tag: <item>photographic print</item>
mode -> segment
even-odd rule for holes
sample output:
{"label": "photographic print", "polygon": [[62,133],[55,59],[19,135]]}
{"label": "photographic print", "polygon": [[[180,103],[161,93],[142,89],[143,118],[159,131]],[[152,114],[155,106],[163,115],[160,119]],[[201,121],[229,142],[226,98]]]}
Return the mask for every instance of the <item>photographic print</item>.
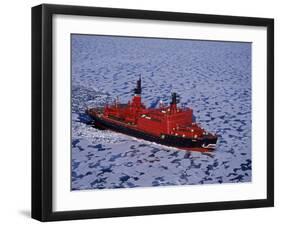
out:
{"label": "photographic print", "polygon": [[128,188],[184,185],[188,186],[196,185],[251,182],[251,79],[251,42],[241,42],[140,37],[131,37],[82,34],[71,34],[72,117],[71,190]]}
{"label": "photographic print", "polygon": [[267,207],[274,207],[274,18],[249,17],[112,8],[42,4],[32,7],[32,209],[32,218],[42,221],[68,220],[206,211]]}

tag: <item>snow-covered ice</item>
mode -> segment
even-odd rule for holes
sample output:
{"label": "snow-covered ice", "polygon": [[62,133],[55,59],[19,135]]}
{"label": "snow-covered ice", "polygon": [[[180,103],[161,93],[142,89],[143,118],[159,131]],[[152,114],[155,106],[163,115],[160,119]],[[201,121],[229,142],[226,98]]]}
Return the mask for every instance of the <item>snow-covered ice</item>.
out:
{"label": "snow-covered ice", "polygon": [[[72,35],[72,190],[91,189],[143,187],[165,185],[184,185],[246,182],[251,182],[251,43],[245,43],[184,40],[136,38],[82,35]],[[212,154],[185,151],[137,139],[110,131],[97,130],[89,125],[90,120],[84,113],[86,107],[101,106],[118,96],[121,102],[127,102],[132,96],[132,92],[139,74],[141,74],[143,89],[142,99],[146,106],[155,107],[160,99],[169,104],[171,92],[176,92],[180,94],[182,104],[192,108],[197,121],[208,131],[213,132],[219,135],[218,146]]]}

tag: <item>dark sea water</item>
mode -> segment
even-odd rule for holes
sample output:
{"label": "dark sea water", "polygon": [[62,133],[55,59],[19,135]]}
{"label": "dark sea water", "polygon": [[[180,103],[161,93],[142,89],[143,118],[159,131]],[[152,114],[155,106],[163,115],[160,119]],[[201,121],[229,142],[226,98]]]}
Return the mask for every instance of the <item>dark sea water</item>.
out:
{"label": "dark sea water", "polygon": [[[133,38],[79,35],[72,35],[72,190],[91,189],[143,187],[166,185],[183,185],[251,182],[251,43],[244,43],[201,41],[158,39]],[[216,133],[219,137],[216,150],[211,154],[185,151],[137,139],[110,131],[100,131],[88,125],[89,119],[84,113],[87,107],[101,106],[118,96],[121,102],[127,102],[132,96],[132,92],[139,74],[141,74],[143,87],[142,100],[146,106],[155,107],[161,98],[167,104],[170,100],[170,92],[176,92],[180,94],[182,104],[193,109],[196,120],[204,128],[210,132]]]}

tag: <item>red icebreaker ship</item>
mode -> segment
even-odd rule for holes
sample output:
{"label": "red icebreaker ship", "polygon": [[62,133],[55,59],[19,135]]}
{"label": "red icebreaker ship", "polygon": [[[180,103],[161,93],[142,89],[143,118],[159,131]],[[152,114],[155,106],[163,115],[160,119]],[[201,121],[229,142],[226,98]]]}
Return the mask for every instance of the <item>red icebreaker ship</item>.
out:
{"label": "red icebreaker ship", "polygon": [[172,100],[169,106],[164,106],[161,102],[159,108],[146,108],[141,101],[141,77],[137,82],[137,86],[134,90],[134,95],[131,102],[130,100],[127,104],[119,104],[117,100],[114,105],[107,105],[102,108],[95,108],[87,109],[86,112],[93,120],[94,127],[100,129],[107,129],[132,136],[138,138],[150,141],[164,145],[186,150],[200,151],[202,152],[214,150],[216,146],[217,136],[207,132],[203,129],[195,122],[193,120],[193,110],[189,108],[180,108],[176,106],[179,101],[179,97],[176,93],[172,93]]}

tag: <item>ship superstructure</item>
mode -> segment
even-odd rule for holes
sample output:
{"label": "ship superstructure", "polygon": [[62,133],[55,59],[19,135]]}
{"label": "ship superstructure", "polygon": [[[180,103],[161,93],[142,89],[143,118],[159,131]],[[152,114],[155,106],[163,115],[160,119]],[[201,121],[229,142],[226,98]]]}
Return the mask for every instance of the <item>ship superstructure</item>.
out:
{"label": "ship superstructure", "polygon": [[158,108],[147,108],[142,102],[141,95],[142,91],[141,82],[141,78],[138,79],[132,100],[125,104],[120,104],[117,98],[114,104],[108,105],[108,104],[101,108],[95,108],[87,109],[86,113],[93,118],[93,124],[96,128],[103,129],[108,129],[125,134],[161,144],[187,150],[200,151],[211,151],[215,149],[217,141],[217,136],[206,131],[197,124],[193,119],[193,110],[190,108],[181,108],[176,105],[179,103],[179,98],[178,94],[174,93],[171,94],[171,102],[167,107],[161,101]]}

